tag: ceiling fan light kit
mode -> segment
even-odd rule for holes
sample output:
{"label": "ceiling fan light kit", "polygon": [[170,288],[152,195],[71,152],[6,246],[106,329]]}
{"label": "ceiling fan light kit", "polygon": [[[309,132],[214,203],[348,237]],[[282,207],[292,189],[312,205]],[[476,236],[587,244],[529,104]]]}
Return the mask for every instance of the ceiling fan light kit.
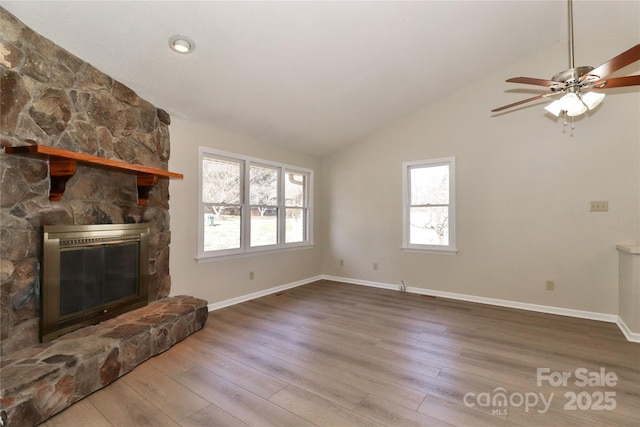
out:
{"label": "ceiling fan light kit", "polygon": [[595,108],[601,103],[605,96],[605,94],[600,92],[588,92],[583,94],[581,98],[582,102],[586,105],[589,110],[593,110]]}
{"label": "ceiling fan light kit", "polygon": [[560,94],[565,94],[559,99],[555,100],[545,107],[546,111],[557,117],[563,114],[566,122],[566,117],[576,117],[596,108],[604,98],[606,94],[594,90],[640,85],[640,75],[612,78],[605,78],[610,74],[640,59],[640,43],[597,67],[586,66],[574,67],[573,11],[572,0],[568,0],[569,54],[569,69],[556,74],[549,80],[526,77],[517,77],[506,80],[508,82],[528,84],[547,87],[551,92],[538,95],[534,97],[503,106],[492,110],[492,112],[498,112],[533,101]]}
{"label": "ceiling fan light kit", "polygon": [[598,92],[574,93],[568,93],[558,100],[553,101],[553,102],[545,107],[545,110],[557,117],[563,112],[565,112],[567,116],[572,117],[578,116],[597,107],[601,103],[606,94]]}

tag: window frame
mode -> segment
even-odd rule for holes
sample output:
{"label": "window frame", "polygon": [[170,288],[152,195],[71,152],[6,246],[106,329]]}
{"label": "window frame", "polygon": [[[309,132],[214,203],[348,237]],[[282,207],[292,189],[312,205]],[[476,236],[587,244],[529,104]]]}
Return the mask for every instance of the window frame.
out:
{"label": "window frame", "polygon": [[[403,243],[402,250],[409,252],[415,252],[446,255],[454,255],[457,253],[456,240],[456,211],[455,198],[456,190],[455,157],[452,156],[448,157],[404,162],[402,167],[403,175]],[[410,222],[411,196],[411,170],[415,168],[432,167],[437,167],[440,166],[449,166],[449,200],[448,207],[449,213],[448,223],[449,245],[438,245],[418,244],[410,242]]]}
{"label": "window frame", "polygon": [[[198,158],[198,221],[197,252],[196,259],[198,263],[245,257],[262,254],[309,248],[314,247],[313,232],[313,188],[314,170],[306,168],[215,149],[207,147],[200,146]],[[203,161],[205,157],[240,163],[240,190],[241,194],[240,213],[240,247],[236,248],[206,251],[204,247],[205,215],[205,207],[208,203],[203,201]],[[277,188],[278,195],[277,208],[277,244],[251,246],[251,210],[252,206],[250,198],[250,172],[251,166],[264,167],[278,169]],[[286,173],[294,173],[306,175],[305,194],[302,207],[305,221],[303,235],[307,238],[298,242],[286,243],[286,211],[287,207],[285,197],[285,179]]]}

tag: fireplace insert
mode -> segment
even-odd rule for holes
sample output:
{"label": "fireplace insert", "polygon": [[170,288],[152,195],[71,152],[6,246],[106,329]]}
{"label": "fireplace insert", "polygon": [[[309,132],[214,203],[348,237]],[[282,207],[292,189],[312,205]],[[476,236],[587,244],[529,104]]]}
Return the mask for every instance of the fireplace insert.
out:
{"label": "fireplace insert", "polygon": [[95,225],[45,226],[43,230],[43,251],[40,329],[41,342],[49,341],[81,327],[97,323],[142,306],[148,304],[148,286],[147,281],[149,261],[148,252],[149,224],[102,224]]}

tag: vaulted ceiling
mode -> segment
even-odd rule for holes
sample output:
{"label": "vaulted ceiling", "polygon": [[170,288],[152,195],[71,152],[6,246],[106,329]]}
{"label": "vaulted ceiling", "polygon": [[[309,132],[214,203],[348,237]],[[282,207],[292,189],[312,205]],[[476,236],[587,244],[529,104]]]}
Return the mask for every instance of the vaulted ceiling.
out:
{"label": "vaulted ceiling", "polygon": [[[144,1],[132,2],[0,1],[0,5],[44,36],[135,90],[138,94],[175,116],[207,121],[266,141],[285,145],[312,154],[323,155],[363,137],[477,79],[531,53],[567,40],[567,4],[563,1],[510,1],[332,2],[230,2]],[[574,1],[575,32],[578,43],[582,33],[601,38],[618,37],[640,40],[640,2],[636,1]],[[187,56],[174,53],[168,47],[168,38],[177,34],[188,36],[196,42],[196,50]]]}

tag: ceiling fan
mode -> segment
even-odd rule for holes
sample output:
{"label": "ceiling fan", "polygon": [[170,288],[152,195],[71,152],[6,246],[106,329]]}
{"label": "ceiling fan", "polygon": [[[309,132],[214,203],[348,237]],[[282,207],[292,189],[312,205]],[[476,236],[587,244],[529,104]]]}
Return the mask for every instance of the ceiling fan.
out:
{"label": "ceiling fan", "polygon": [[554,101],[544,109],[557,117],[561,114],[571,117],[578,116],[594,108],[601,102],[605,95],[604,93],[591,91],[596,90],[629,86],[640,85],[640,75],[611,78],[606,77],[612,73],[640,59],[640,44],[636,45],[624,52],[597,67],[585,66],[574,67],[573,11],[572,0],[568,0],[569,48],[569,69],[554,75],[550,80],[526,77],[519,77],[509,78],[506,82],[529,84],[548,88],[550,92],[542,94],[491,110],[493,112],[498,112],[533,101],[559,94],[565,94],[561,98]]}

